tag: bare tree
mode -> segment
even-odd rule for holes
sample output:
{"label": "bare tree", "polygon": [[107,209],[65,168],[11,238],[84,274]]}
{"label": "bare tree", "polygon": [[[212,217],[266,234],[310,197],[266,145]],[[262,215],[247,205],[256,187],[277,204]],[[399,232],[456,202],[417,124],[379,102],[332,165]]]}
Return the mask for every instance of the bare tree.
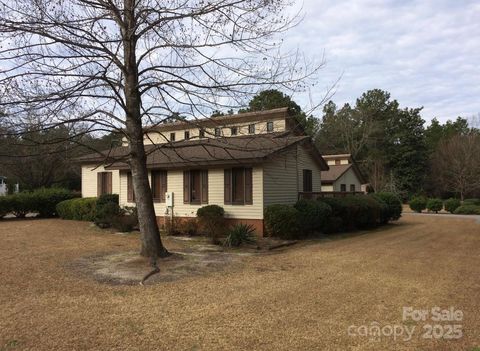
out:
{"label": "bare tree", "polygon": [[466,135],[456,135],[447,140],[440,142],[433,156],[432,163],[432,174],[436,183],[442,190],[459,194],[462,201],[467,194],[480,190],[480,133],[472,132]]}
{"label": "bare tree", "polygon": [[210,116],[215,109],[237,107],[242,101],[257,90],[271,86],[298,90],[320,67],[302,59],[297,52],[281,55],[278,35],[296,24],[296,17],[291,18],[286,15],[287,0],[33,0],[0,0],[0,102],[0,108],[4,108],[12,125],[21,126],[26,116],[33,114],[43,119],[42,123],[47,129],[66,124],[73,131],[76,124],[81,124],[82,134],[86,130],[91,133],[117,131],[125,136],[129,146],[128,162],[132,171],[134,190],[136,194],[140,228],[142,235],[142,256],[161,257],[168,255],[160,240],[147,173],[143,126],[163,123],[179,113],[186,117]]}

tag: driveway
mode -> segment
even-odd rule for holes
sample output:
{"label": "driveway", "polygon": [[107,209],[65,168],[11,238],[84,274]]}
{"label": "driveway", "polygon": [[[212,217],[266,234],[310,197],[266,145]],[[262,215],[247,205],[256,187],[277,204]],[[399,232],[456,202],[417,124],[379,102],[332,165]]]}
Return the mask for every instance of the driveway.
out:
{"label": "driveway", "polygon": [[[302,243],[274,254],[243,257],[241,264],[227,265],[219,271],[146,286],[116,285],[100,282],[87,275],[79,274],[74,265],[78,260],[106,253],[119,253],[138,249],[138,237],[107,234],[91,227],[88,223],[50,219],[0,222],[0,350],[471,350],[480,346],[480,226],[475,220],[442,216],[425,216],[405,215],[399,222],[372,232],[358,233],[334,239]],[[433,321],[431,310],[436,307],[451,310],[449,321]],[[372,326],[380,327],[380,335],[371,335]],[[167,245],[175,250],[174,240],[167,240]],[[404,308],[408,315],[403,318]]]}

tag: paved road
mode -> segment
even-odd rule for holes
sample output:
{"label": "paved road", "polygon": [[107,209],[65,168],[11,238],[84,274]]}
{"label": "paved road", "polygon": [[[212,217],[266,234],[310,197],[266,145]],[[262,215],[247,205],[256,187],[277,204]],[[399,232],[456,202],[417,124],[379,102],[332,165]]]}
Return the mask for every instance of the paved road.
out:
{"label": "paved road", "polygon": [[434,214],[436,213],[421,213],[407,212],[403,212],[402,215],[424,216],[434,216],[440,218],[460,218],[471,219],[476,220],[480,225],[480,215],[467,215],[444,213]]}

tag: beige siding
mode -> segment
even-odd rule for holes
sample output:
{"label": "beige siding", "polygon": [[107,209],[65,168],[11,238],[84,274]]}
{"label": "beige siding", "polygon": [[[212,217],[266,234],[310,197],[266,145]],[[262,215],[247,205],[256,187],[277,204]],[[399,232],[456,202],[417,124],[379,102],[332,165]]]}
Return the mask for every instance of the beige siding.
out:
{"label": "beige siding", "polygon": [[[177,141],[184,140],[184,132],[188,130],[190,133],[190,139],[198,138],[199,132],[198,126],[193,128],[184,128],[179,130],[166,132],[152,132],[145,136],[144,143],[147,144],[159,144],[168,142],[170,139],[170,133],[175,133],[175,140]],[[230,124],[221,131],[223,136],[231,136],[231,127],[238,127],[238,135],[248,135],[248,124],[255,124],[255,134],[260,134],[267,133],[267,121],[258,121],[260,122],[242,123],[234,123]],[[281,132],[286,130],[286,123],[285,119],[275,119],[277,120],[272,120],[274,129],[273,132]],[[208,138],[214,138],[214,128],[205,128],[205,136]]]}
{"label": "beige siding", "polygon": [[[262,197],[263,189],[263,173],[261,167],[254,167],[252,176],[253,184],[253,205],[224,205],[224,172],[223,168],[208,169],[209,200],[208,204],[214,204],[224,207],[227,218],[250,219],[263,219],[263,201]],[[184,217],[195,217],[197,209],[205,205],[192,205],[183,203],[183,170],[167,171],[167,192],[174,192],[174,204],[173,211],[175,216]],[[126,173],[121,172],[121,186],[122,190],[120,198],[121,205],[134,205],[127,202],[127,181]],[[164,216],[166,208],[165,203],[155,203],[155,209],[157,216]]]}
{"label": "beige siding", "polygon": [[333,192],[334,190],[334,189],[333,185],[329,184],[327,185],[322,185],[321,188],[323,192]]}
{"label": "beige siding", "polygon": [[346,184],[346,190],[350,192],[350,185],[353,184],[355,185],[355,191],[361,191],[361,183],[352,168],[350,168],[339,178],[334,182],[334,190],[332,191],[341,191],[341,184]]}
{"label": "beige siding", "polygon": [[[82,165],[82,178],[81,182],[82,188],[82,197],[97,197],[97,173],[105,171],[104,167],[102,166],[97,167],[97,165]],[[118,170],[107,171],[112,172],[112,193],[116,194],[120,194],[120,178]]]}

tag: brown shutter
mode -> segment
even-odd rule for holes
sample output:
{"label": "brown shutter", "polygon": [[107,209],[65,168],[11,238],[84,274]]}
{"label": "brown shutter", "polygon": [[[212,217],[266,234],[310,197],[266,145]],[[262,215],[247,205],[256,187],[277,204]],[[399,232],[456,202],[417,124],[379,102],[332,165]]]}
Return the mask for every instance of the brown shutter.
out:
{"label": "brown shutter", "polygon": [[133,202],[135,201],[134,198],[133,183],[132,174],[133,173],[129,172],[127,174],[127,201],[129,202]]}
{"label": "brown shutter", "polygon": [[107,178],[106,176],[107,180],[107,188],[106,193],[111,194],[112,194],[112,172],[106,172]]}
{"label": "brown shutter", "polygon": [[225,169],[224,172],[224,203],[227,204],[231,204],[232,201],[231,196],[231,170],[229,169]]}
{"label": "brown shutter", "polygon": [[102,196],[103,181],[102,172],[98,172],[97,175],[97,196],[98,198],[101,194]]}
{"label": "brown shutter", "polygon": [[160,176],[160,192],[161,190],[160,196],[161,202],[165,202],[166,201],[165,196],[165,192],[167,192],[167,171],[161,171]]}
{"label": "brown shutter", "polygon": [[245,204],[253,204],[253,189],[252,172],[252,168],[245,168],[245,198]]}
{"label": "brown shutter", "polygon": [[190,203],[190,172],[188,171],[184,171],[184,203]]}
{"label": "brown shutter", "polygon": [[207,204],[208,202],[208,170],[202,170],[201,173],[201,202]]}

